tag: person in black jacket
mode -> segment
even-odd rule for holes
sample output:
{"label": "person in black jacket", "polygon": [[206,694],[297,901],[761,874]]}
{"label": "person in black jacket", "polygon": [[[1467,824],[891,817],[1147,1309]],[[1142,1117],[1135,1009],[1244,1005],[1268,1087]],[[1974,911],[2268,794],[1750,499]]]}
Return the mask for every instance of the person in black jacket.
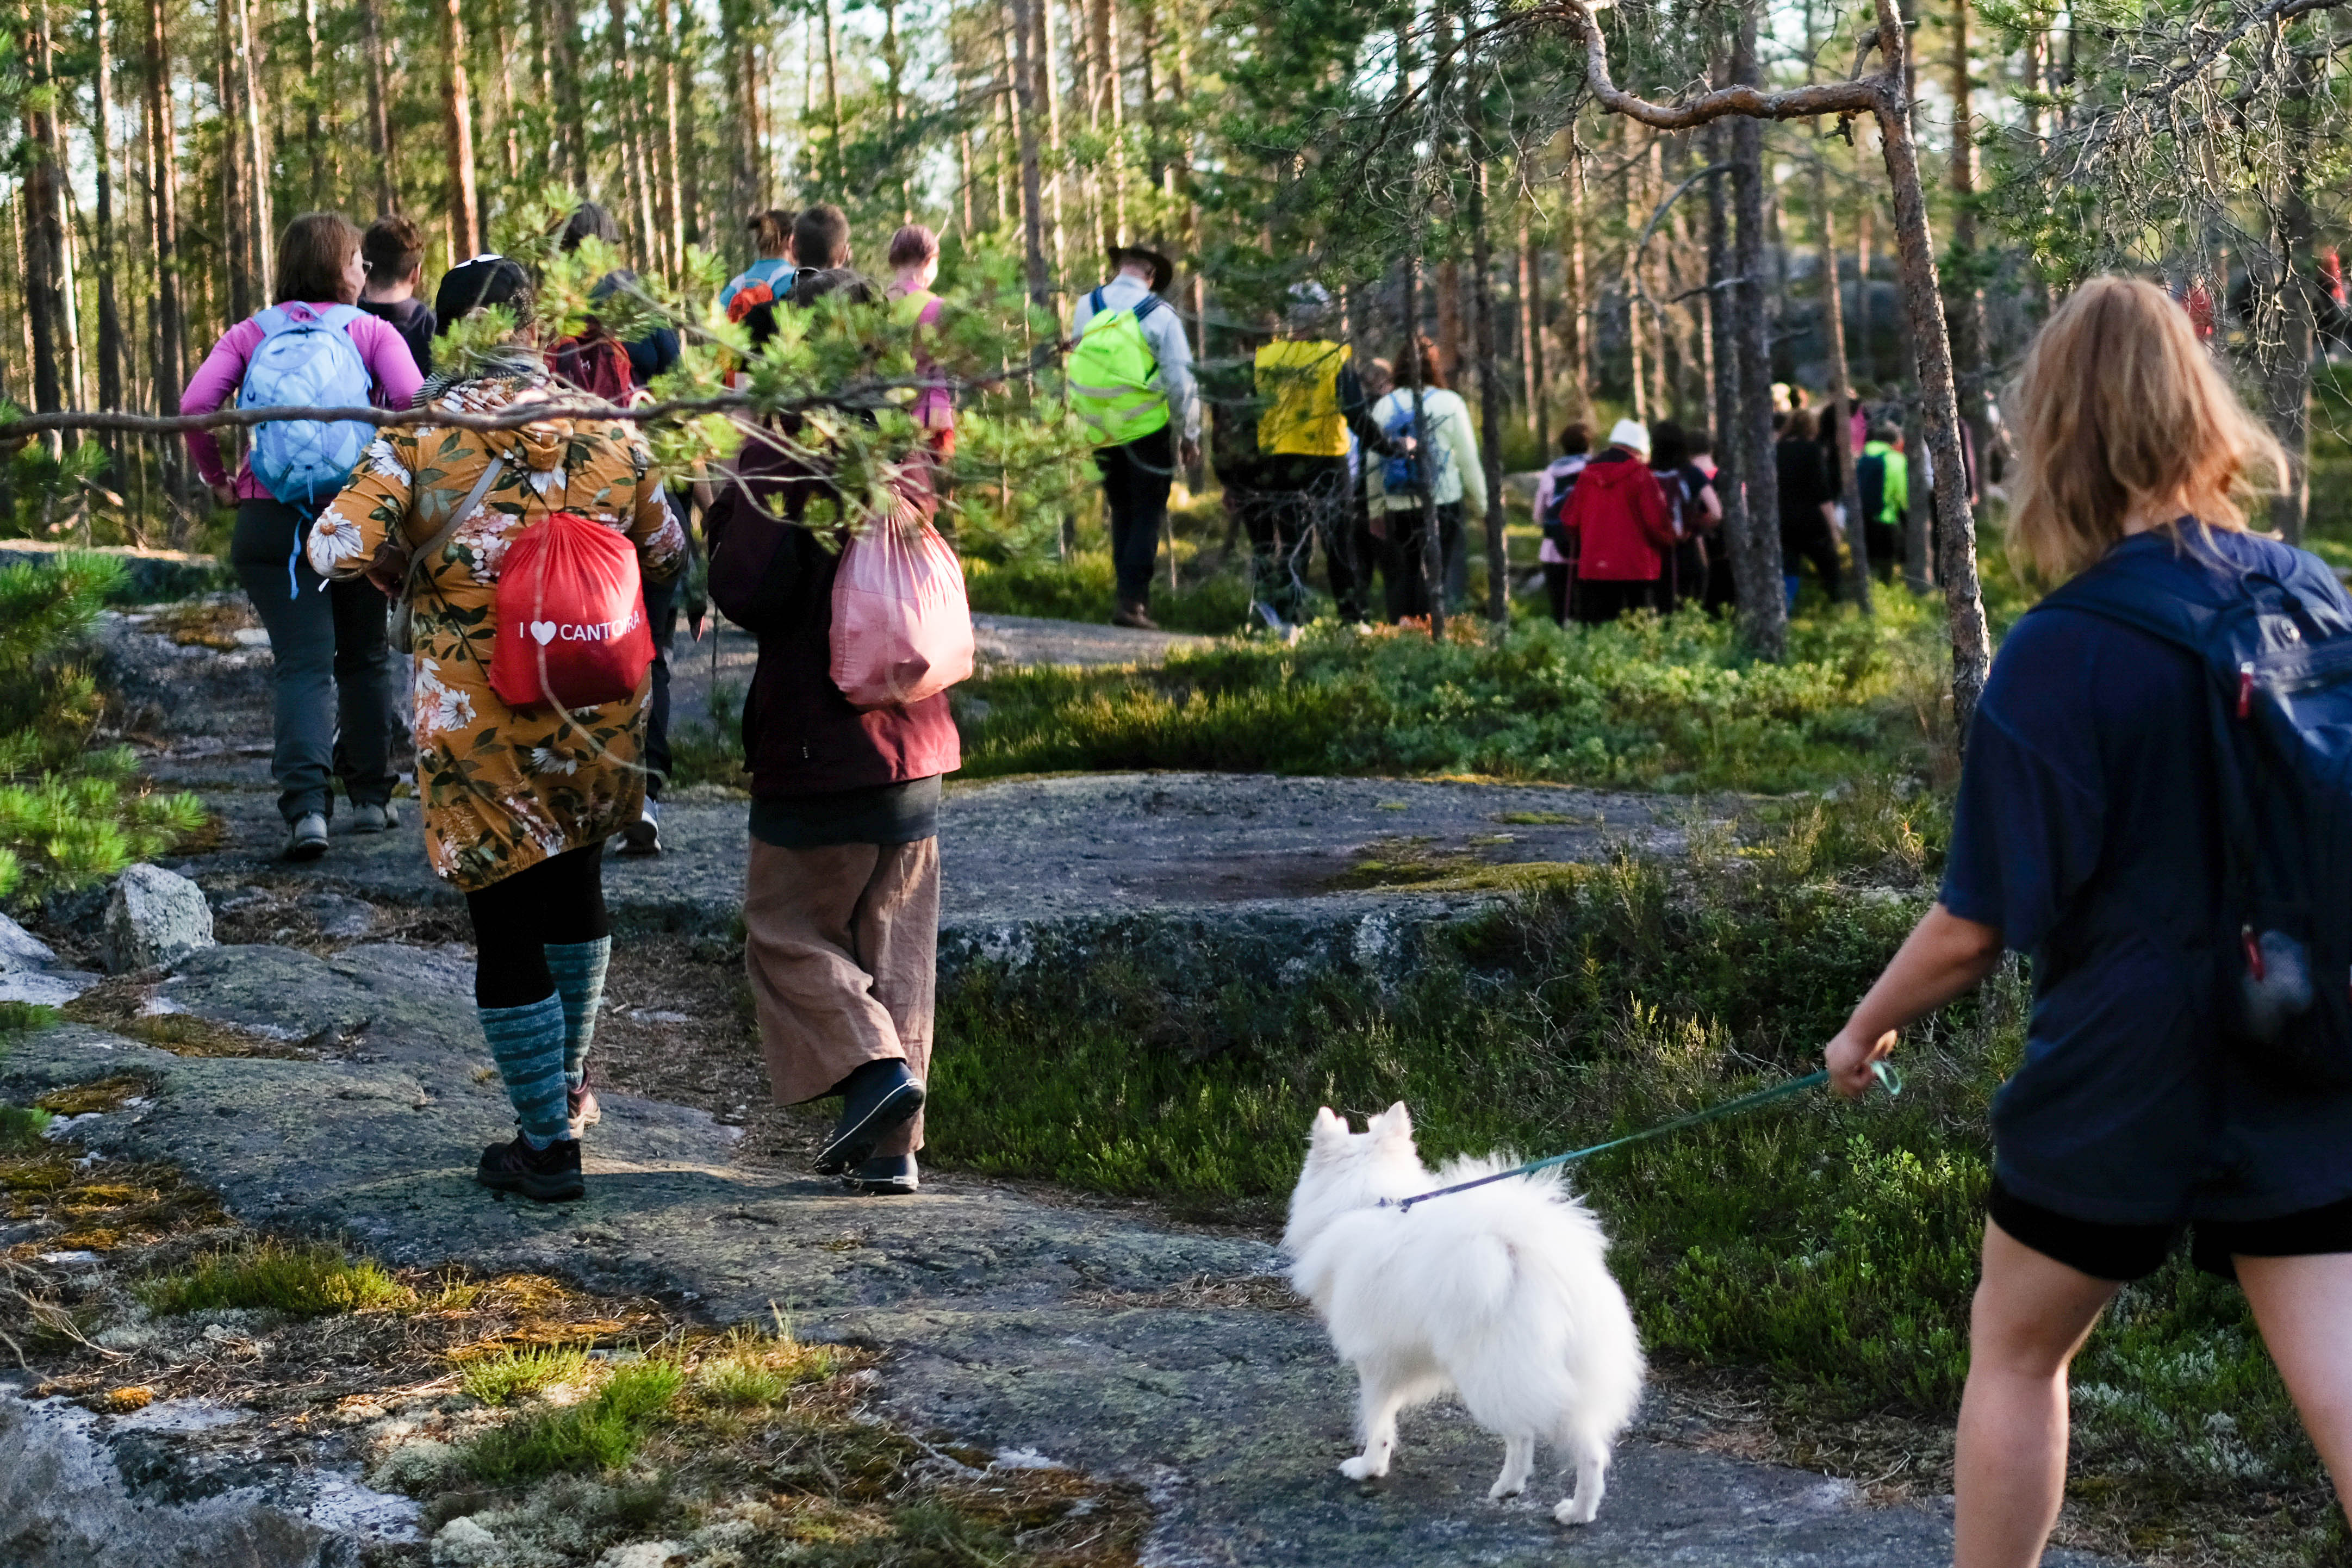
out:
{"label": "person in black jacket", "polygon": [[[742,715],[742,742],[753,782],[745,904],[746,964],[775,1101],[786,1105],[838,1095],[845,1107],[816,1158],[819,1173],[843,1175],[854,1189],[873,1194],[915,1193],[931,1042],[940,882],[937,824],[942,775],[960,765],[960,742],[944,692],[904,706],[856,709],[832,679],[832,591],[852,517],[827,468],[800,447],[753,437],[707,517],[713,603],[757,638],[760,655]],[[786,309],[866,285],[843,269],[801,274]],[[913,477],[901,490],[902,515],[870,526],[903,526],[936,509],[925,479]],[[773,305],[761,304],[746,318],[756,340]]]}
{"label": "person in black jacket", "polygon": [[1832,603],[1841,597],[1841,581],[1834,521],[1837,489],[1820,445],[1817,416],[1808,407],[1790,412],[1775,448],[1784,583],[1791,609],[1798,593],[1801,563],[1811,563]]}

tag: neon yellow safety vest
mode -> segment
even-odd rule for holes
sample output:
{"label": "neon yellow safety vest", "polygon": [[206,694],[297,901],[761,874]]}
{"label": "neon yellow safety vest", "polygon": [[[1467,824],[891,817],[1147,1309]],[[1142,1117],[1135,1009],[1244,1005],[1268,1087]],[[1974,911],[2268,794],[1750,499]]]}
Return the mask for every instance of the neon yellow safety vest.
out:
{"label": "neon yellow safety vest", "polygon": [[1149,293],[1136,307],[1107,311],[1100,288],[1088,296],[1093,316],[1066,364],[1073,412],[1094,430],[1097,447],[1122,445],[1166,426],[1171,416],[1166,396],[1156,384],[1160,363],[1141,334],[1140,321],[1162,302]]}
{"label": "neon yellow safety vest", "polygon": [[1264,453],[1344,458],[1349,450],[1348,427],[1337,394],[1336,379],[1351,356],[1351,347],[1318,341],[1283,341],[1258,349],[1254,366],[1256,392],[1274,400],[1257,423],[1258,449]]}

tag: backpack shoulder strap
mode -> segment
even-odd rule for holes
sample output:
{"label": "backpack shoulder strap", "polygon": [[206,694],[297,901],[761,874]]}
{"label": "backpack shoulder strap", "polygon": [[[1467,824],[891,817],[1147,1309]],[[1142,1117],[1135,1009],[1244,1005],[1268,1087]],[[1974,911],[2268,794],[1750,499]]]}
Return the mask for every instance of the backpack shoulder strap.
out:
{"label": "backpack shoulder strap", "polygon": [[431,560],[438,555],[461,525],[481,503],[503,467],[504,458],[494,454],[483,472],[464,500],[450,514],[440,530],[411,556],[404,578],[404,595],[413,593],[418,576]]}
{"label": "backpack shoulder strap", "polygon": [[1104,290],[1098,287],[1089,294],[1088,299],[1090,312],[1096,317],[1101,316],[1105,311]]}
{"label": "backpack shoulder strap", "polygon": [[337,303],[320,314],[318,320],[322,325],[347,330],[351,324],[364,313],[355,305]]}
{"label": "backpack shoulder strap", "polygon": [[2111,566],[2108,570],[2082,573],[2043,597],[2029,614],[2050,609],[2074,609],[2096,616],[2202,654],[2204,645],[2189,605],[2176,595],[2147,592],[2134,572]]}
{"label": "backpack shoulder strap", "polygon": [[1163,301],[1155,294],[1147,292],[1146,296],[1134,309],[1134,313],[1139,323],[1157,309],[1163,305]]}
{"label": "backpack shoulder strap", "polygon": [[262,330],[265,339],[274,336],[296,324],[293,317],[280,306],[273,305],[257,312],[250,319]]}

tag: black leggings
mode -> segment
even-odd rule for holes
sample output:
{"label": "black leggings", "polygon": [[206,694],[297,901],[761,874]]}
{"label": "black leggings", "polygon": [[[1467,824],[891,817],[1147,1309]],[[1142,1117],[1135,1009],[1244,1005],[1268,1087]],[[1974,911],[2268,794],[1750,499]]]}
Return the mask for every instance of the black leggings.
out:
{"label": "black leggings", "polygon": [[551,995],[556,989],[543,952],[544,946],[587,942],[609,935],[611,928],[601,884],[602,841],[553,857],[466,897],[478,950],[475,992],[478,1005],[488,1009],[528,1005]]}

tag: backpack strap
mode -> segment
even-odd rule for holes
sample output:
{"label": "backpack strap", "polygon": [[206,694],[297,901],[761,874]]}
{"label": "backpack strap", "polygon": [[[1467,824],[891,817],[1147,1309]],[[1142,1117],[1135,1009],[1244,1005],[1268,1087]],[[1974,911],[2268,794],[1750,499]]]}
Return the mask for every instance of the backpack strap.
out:
{"label": "backpack strap", "polygon": [[293,317],[280,306],[273,305],[255,313],[251,319],[262,331],[266,339],[277,335],[296,324]]}
{"label": "backpack strap", "polygon": [[464,500],[451,513],[440,530],[411,556],[404,576],[402,596],[405,598],[413,595],[420,573],[428,562],[441,552],[462,524],[482,502],[503,467],[504,458],[494,453],[483,472]]}
{"label": "backpack strap", "polygon": [[1155,294],[1147,291],[1146,297],[1134,308],[1134,313],[1139,323],[1145,319],[1154,310],[1162,307],[1164,302]]}
{"label": "backpack strap", "polygon": [[1089,294],[1088,299],[1090,312],[1096,316],[1100,316],[1105,310],[1104,289],[1098,287]]}

